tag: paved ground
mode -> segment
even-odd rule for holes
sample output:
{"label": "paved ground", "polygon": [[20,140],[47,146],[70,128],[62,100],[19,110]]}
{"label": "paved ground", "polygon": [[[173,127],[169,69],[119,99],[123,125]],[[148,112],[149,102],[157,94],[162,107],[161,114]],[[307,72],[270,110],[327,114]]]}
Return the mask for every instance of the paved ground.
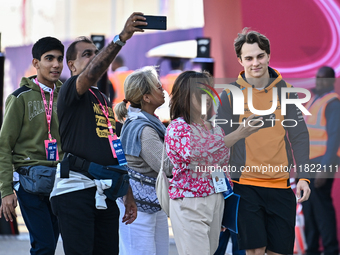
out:
{"label": "paved ground", "polygon": [[[0,235],[0,255],[28,255],[30,248],[29,235],[27,229],[21,216],[21,213],[19,207],[17,207],[17,215],[18,215],[17,219],[18,227],[20,234],[16,236],[14,235]],[[169,255],[178,255],[174,239],[171,225],[171,221],[169,219],[170,248],[169,251]],[[55,255],[64,255],[61,237],[58,242],[57,249]],[[232,251],[231,249],[232,247],[231,241],[225,254],[231,255]]]}
{"label": "paved ground", "polygon": [[[18,227],[20,234],[16,236],[12,235],[0,235],[0,255],[28,255],[30,248],[29,235],[27,229],[21,216],[21,213],[19,207],[17,207],[17,215],[18,215],[17,219]],[[175,243],[173,238],[173,234],[170,219],[169,222],[170,244],[170,250],[169,255],[178,255]],[[58,242],[57,249],[55,255],[64,255],[61,237]]]}
{"label": "paved ground", "polygon": [[[29,253],[30,246],[28,234],[24,234],[20,234],[19,236],[10,236],[0,235],[0,255],[28,255]],[[178,255],[176,247],[173,241],[171,241],[170,244],[170,250],[169,255]],[[59,241],[55,255],[64,255],[64,254],[61,241]]]}

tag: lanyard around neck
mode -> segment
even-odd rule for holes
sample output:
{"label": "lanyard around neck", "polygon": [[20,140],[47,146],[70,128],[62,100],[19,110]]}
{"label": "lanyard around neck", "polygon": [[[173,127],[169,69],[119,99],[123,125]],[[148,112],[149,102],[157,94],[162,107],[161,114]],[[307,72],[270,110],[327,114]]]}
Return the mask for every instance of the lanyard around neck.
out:
{"label": "lanyard around neck", "polygon": [[[204,133],[209,133],[210,135],[210,133],[207,127],[202,119],[200,119],[202,123],[202,125],[196,124],[198,123],[193,123],[192,126],[196,128],[200,134],[201,136],[202,138],[203,136],[203,134],[200,129],[201,128],[205,131],[207,131]],[[204,129],[203,127],[204,125]]]}
{"label": "lanyard around neck", "polygon": [[97,100],[102,111],[107,121],[108,128],[110,133],[112,137],[114,137],[113,128],[111,123],[109,119],[109,113],[107,104],[105,99],[101,92],[99,91],[105,103],[106,109],[106,111],[104,107],[96,95],[92,90],[93,89],[89,89],[90,92],[94,95]]}
{"label": "lanyard around neck", "polygon": [[49,106],[48,108],[47,102],[44,91],[39,84],[39,83],[36,77],[34,80],[37,85],[39,86],[41,93],[44,104],[46,116],[48,128],[48,137],[50,141],[52,140],[51,129],[51,120],[52,116],[53,102],[53,96],[54,88],[50,93],[50,99]]}

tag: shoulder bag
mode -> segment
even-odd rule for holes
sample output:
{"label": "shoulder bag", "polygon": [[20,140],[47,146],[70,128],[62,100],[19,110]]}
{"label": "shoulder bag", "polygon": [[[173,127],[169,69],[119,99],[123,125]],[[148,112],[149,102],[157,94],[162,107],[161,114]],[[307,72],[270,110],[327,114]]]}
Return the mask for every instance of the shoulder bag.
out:
{"label": "shoulder bag", "polygon": [[156,180],[156,192],[160,205],[165,213],[169,216],[169,204],[170,200],[169,193],[169,187],[170,185],[169,180],[166,175],[163,169],[164,163],[164,151],[165,153],[164,144],[163,148],[162,157],[161,167]]}

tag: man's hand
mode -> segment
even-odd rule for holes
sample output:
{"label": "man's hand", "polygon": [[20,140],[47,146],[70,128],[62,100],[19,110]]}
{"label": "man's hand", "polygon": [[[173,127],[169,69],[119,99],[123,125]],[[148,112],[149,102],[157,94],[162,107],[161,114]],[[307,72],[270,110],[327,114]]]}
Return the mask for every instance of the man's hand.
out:
{"label": "man's hand", "polygon": [[126,226],[128,224],[131,224],[137,217],[137,208],[136,204],[134,200],[133,194],[131,188],[129,187],[127,194],[123,197],[125,208],[125,213],[122,220],[123,224],[125,222]]}
{"label": "man's hand", "polygon": [[148,24],[142,20],[146,20],[146,18],[142,16],[144,14],[140,12],[134,12],[127,20],[124,27],[123,31],[119,34],[121,42],[125,42],[132,37],[133,33],[138,31],[139,32],[144,32],[144,30],[136,27],[137,26],[143,25],[144,26]]}
{"label": "man's hand", "polygon": [[17,198],[15,194],[10,194],[12,195],[4,196],[6,197],[2,198],[2,201],[0,209],[0,218],[2,217],[2,213],[3,214],[7,222],[9,219],[12,223],[13,221],[12,215],[15,217],[17,217],[15,210],[15,209],[17,206]]}
{"label": "man's hand", "polygon": [[[296,187],[296,196],[299,198],[297,202],[301,203],[302,202],[307,201],[310,195],[311,191],[309,187],[309,183],[307,181],[303,180],[299,180]],[[303,195],[301,198],[301,191],[303,191]]]}

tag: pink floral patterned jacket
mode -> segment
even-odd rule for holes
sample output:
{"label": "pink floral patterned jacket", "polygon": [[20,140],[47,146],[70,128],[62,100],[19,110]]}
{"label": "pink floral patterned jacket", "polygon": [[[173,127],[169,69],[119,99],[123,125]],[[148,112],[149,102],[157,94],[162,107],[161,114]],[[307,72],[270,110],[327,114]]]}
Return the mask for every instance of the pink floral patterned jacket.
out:
{"label": "pink floral patterned jacket", "polygon": [[[173,177],[170,181],[169,194],[171,199],[183,197],[202,197],[211,195],[215,192],[210,172],[215,168],[220,167],[224,170],[227,169],[227,165],[229,160],[229,151],[224,142],[224,131],[218,126],[214,127],[209,131],[203,126],[196,124],[189,124],[185,122],[183,118],[179,117],[171,122],[167,129],[165,139],[167,153],[174,166],[172,173]],[[229,174],[226,170],[225,173],[230,181]]]}

